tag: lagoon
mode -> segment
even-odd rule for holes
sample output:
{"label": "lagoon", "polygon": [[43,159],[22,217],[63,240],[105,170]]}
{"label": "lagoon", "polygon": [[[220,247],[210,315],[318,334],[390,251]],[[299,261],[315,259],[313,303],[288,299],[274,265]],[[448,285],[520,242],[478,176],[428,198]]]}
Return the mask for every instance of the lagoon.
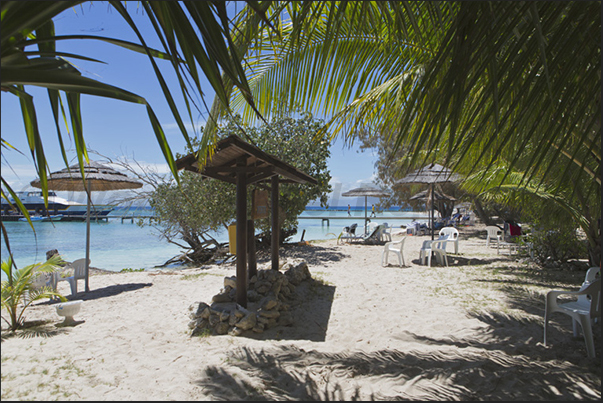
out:
{"label": "lagoon", "polygon": [[[125,213],[117,208],[108,221],[91,221],[90,234],[90,250],[91,266],[106,270],[119,272],[124,269],[138,269],[153,270],[181,252],[182,248],[159,237],[157,231],[148,225],[142,227],[128,220],[122,222],[119,217]],[[57,249],[66,261],[71,261],[85,257],[86,237],[86,222],[60,222],[34,222],[35,234],[27,222],[3,222],[9,237],[9,241],[18,267],[44,261],[48,250]],[[305,241],[337,238],[343,227],[356,222],[360,228],[364,225],[364,209],[352,208],[351,217],[347,216],[347,206],[327,210],[309,208],[300,215],[298,233],[290,238],[292,242],[300,241],[302,236]],[[372,222],[381,223],[387,222],[390,226],[399,227],[405,225],[415,218],[425,222],[428,218],[427,213],[395,210],[379,212],[376,218],[371,218]],[[219,242],[228,242],[227,230],[213,234]],[[8,255],[3,235],[1,245],[2,260],[6,259]],[[168,266],[175,269],[180,266]]]}

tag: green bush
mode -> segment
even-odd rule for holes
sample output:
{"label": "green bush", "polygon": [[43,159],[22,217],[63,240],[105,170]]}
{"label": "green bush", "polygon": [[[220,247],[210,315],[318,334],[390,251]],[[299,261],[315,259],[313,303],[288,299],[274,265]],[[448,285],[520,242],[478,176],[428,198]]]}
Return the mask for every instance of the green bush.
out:
{"label": "green bush", "polygon": [[546,266],[564,263],[571,259],[588,257],[587,246],[587,241],[579,236],[577,228],[566,226],[553,228],[540,228],[532,232],[531,237],[533,244],[534,258],[541,264]]}

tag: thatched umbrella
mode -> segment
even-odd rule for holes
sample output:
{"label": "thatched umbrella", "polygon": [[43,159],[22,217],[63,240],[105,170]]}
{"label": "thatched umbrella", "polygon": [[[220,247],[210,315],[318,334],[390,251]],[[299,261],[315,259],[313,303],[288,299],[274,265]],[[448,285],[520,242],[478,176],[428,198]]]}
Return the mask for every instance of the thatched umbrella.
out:
{"label": "thatched umbrella", "polygon": [[[462,179],[459,175],[454,173],[449,169],[435,163],[424,167],[409,174],[403,178],[396,181],[394,185],[411,184],[417,184],[417,183],[430,185],[430,192],[434,193],[434,184],[439,183],[454,182]],[[431,198],[431,214],[430,221],[431,235],[432,241],[434,238],[433,218],[434,210],[433,198]]]}
{"label": "thatched umbrella", "polygon": [[391,195],[389,191],[368,186],[366,187],[362,187],[353,189],[349,191],[342,193],[342,196],[347,197],[360,197],[364,196],[365,200],[365,233],[366,235],[368,218],[367,215],[367,199],[370,195],[370,197],[385,197]]}
{"label": "thatched umbrella", "polygon": [[[94,161],[84,164],[84,171],[85,179],[82,178],[79,163],[53,173],[48,176],[48,189],[59,191],[83,191],[87,193],[87,208],[86,221],[87,225],[86,234],[85,292],[89,292],[90,230],[90,215],[91,191],[105,191],[141,188],[143,184],[112,168]],[[30,183],[33,187],[41,188],[40,180],[36,179]]]}
{"label": "thatched umbrella", "polygon": [[[427,189],[420,192],[412,196],[411,196],[409,200],[426,200],[430,203],[432,197],[431,193],[431,189]],[[435,197],[434,201],[454,201],[457,199],[444,193],[441,193],[434,189],[433,194],[434,198]]]}

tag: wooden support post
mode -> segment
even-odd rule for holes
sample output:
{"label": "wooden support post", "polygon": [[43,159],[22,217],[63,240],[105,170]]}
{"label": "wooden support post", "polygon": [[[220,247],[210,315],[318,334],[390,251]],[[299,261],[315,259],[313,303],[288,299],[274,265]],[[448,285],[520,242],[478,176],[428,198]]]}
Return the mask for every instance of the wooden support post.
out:
{"label": "wooden support post", "polygon": [[246,178],[244,172],[238,172],[236,179],[236,285],[236,301],[242,307],[247,308],[247,256],[247,203]]}
{"label": "wooden support post", "polygon": [[[87,179],[86,185],[87,201],[86,228],[86,239],[85,272],[85,291],[90,293],[89,282],[89,274],[90,252],[90,212],[91,198],[90,191],[91,193],[90,185],[90,181],[91,180]],[[77,279],[74,280],[77,281]]]}
{"label": "wooden support post", "polygon": [[256,256],[255,237],[254,220],[248,220],[247,225],[247,236],[248,248],[247,252],[248,256],[248,278],[250,279],[257,274],[257,261]]}
{"label": "wooden support post", "polygon": [[279,242],[280,238],[279,213],[279,179],[277,174],[271,178],[271,202],[272,206],[271,213],[271,248],[272,270],[279,270]]}

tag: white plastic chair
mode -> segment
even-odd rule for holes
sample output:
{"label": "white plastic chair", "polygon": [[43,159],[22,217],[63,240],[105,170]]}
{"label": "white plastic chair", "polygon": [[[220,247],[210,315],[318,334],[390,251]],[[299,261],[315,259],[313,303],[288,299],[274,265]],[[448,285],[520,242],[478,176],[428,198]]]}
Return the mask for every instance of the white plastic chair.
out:
{"label": "white plastic chair", "polygon": [[432,251],[434,255],[435,254],[437,262],[442,265],[448,266],[448,263],[446,251],[446,244],[448,239],[448,235],[444,235],[435,240],[427,240],[423,242],[420,252],[420,264],[426,264],[431,268],[431,263]]}
{"label": "white plastic chair", "polygon": [[486,245],[488,248],[492,239],[493,243],[495,241],[498,245],[499,235],[503,235],[503,232],[499,227],[495,226],[486,226],[487,236]]}
{"label": "white plastic chair", "polygon": [[[33,275],[31,286],[31,291],[38,290],[47,287],[51,288],[54,292],[56,289],[56,278],[54,272],[39,272]],[[30,300],[29,292],[25,292],[23,298],[25,303],[29,302]],[[52,300],[52,297],[49,299]]]}
{"label": "white plastic chair", "polygon": [[[77,295],[77,281],[81,279],[85,280],[85,266],[86,258],[81,258],[83,259],[78,259],[67,265],[66,268],[72,267],[74,271],[73,275],[69,277],[59,278],[58,281],[65,281],[69,282],[71,290],[71,295]],[[88,260],[88,264],[90,264],[91,260]]]}
{"label": "white plastic chair", "polygon": [[382,266],[387,266],[388,262],[388,257],[390,252],[396,254],[398,257],[400,267],[405,266],[403,254],[403,248],[406,237],[404,237],[400,240],[387,242],[384,247],[382,254]]}
{"label": "white plastic chair", "polygon": [[597,277],[597,274],[601,275],[600,274],[600,267],[592,267],[587,270],[587,272],[585,276],[585,280],[582,285],[584,286],[587,283],[593,282]]}
{"label": "white plastic chair", "polygon": [[458,254],[459,235],[459,231],[456,228],[452,227],[445,227],[441,229],[440,228],[439,235],[441,236],[446,235],[450,236],[448,238],[448,242],[454,243],[454,248],[455,254]]}
{"label": "white plastic chair", "polygon": [[[595,358],[595,351],[592,330],[592,321],[596,318],[601,318],[601,279],[594,276],[601,269],[596,267],[590,269],[587,273],[585,281],[579,291],[573,292],[552,290],[547,293],[545,303],[544,326],[544,345],[547,346],[547,332],[548,322],[552,313],[559,312],[569,315],[572,319],[573,331],[574,337],[578,337],[578,324],[580,324],[585,341],[588,358]],[[561,295],[570,295],[578,297],[575,301],[564,303],[558,303],[557,298]],[[593,281],[587,281],[590,277]]]}
{"label": "white plastic chair", "polygon": [[382,223],[383,227],[380,232],[379,236],[380,240],[386,242],[390,242],[392,241],[391,234],[392,227],[390,227],[388,223]]}

